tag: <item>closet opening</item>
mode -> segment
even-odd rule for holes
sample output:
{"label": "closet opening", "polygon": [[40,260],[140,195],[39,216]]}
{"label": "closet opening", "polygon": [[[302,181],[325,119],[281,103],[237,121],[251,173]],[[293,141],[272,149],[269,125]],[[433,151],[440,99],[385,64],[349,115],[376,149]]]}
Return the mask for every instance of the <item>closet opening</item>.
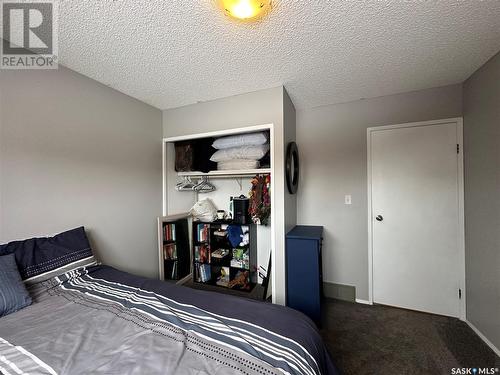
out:
{"label": "closet opening", "polygon": [[159,273],[162,280],[167,280],[192,287],[232,294],[243,294],[256,299],[270,299],[273,280],[271,259],[275,241],[273,233],[274,202],[274,143],[273,124],[263,125],[167,138],[163,139],[163,216],[158,219]]}

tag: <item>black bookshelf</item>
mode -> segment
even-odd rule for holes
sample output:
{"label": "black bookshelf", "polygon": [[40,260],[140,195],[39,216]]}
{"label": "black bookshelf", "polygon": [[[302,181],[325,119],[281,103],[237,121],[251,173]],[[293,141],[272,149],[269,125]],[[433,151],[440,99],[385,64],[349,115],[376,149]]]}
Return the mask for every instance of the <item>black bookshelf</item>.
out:
{"label": "black bookshelf", "polygon": [[163,274],[164,280],[180,280],[190,274],[190,258],[188,229],[189,225],[187,219],[180,219],[182,220],[170,221],[162,221],[160,230],[161,240],[161,256],[163,264]]}
{"label": "black bookshelf", "polygon": [[[193,267],[193,282],[198,285],[205,285],[211,289],[215,286],[222,288],[249,292],[252,291],[257,281],[256,226],[252,224],[248,225],[235,224],[227,221],[203,222],[193,222],[193,247],[192,251]],[[233,246],[228,237],[227,226],[238,226],[242,232],[247,234],[245,241],[237,246]]]}

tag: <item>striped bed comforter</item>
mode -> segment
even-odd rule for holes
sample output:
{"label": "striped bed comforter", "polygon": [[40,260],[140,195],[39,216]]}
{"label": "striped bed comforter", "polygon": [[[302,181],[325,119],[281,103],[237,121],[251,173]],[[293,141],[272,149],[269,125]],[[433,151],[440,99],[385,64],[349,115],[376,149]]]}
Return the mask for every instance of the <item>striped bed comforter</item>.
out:
{"label": "striped bed comforter", "polygon": [[72,271],[30,286],[30,292],[35,302],[32,306],[0,319],[0,372],[5,375],[16,374],[258,374],[329,374],[336,373],[326,350],[312,322],[302,314],[283,307],[215,293],[194,290],[159,281],[134,276],[106,266],[96,266]]}

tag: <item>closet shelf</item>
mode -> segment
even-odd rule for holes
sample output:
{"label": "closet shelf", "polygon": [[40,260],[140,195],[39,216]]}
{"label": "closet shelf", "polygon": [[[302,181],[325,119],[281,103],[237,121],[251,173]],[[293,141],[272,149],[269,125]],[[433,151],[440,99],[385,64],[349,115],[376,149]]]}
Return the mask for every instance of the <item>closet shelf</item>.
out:
{"label": "closet shelf", "polygon": [[206,173],[200,172],[179,172],[176,174],[180,177],[200,177],[204,176],[223,177],[238,177],[253,176],[259,174],[271,174],[271,168],[259,168],[261,169],[239,170],[221,170],[211,171]]}

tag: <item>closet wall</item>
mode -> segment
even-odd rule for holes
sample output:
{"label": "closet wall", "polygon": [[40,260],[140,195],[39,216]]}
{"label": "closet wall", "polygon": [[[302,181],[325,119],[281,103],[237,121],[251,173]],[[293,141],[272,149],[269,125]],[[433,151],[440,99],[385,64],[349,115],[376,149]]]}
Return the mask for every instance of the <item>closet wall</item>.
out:
{"label": "closet wall", "polygon": [[[276,243],[275,256],[275,261],[273,265],[273,296],[276,303],[285,304],[285,267],[284,244],[286,230],[296,224],[296,198],[287,193],[284,171],[284,162],[286,142],[295,139],[295,110],[292,103],[283,87],[269,89],[215,100],[163,111],[163,134],[165,138],[177,136],[225,130],[272,123],[274,127],[274,155],[275,169],[273,177],[276,189],[273,203],[276,213],[273,224],[273,235]],[[174,213],[184,208],[183,203],[169,197],[168,193],[172,189],[166,188],[167,213]],[[168,151],[173,154],[173,149]]]}
{"label": "closet wall", "polygon": [[465,190],[465,231],[466,245],[467,319],[497,347],[500,351],[500,320],[498,316],[500,309],[500,283],[498,278],[500,267],[500,234],[498,230],[500,226],[500,110],[499,106],[500,92],[500,52],[471,76],[464,84],[464,124]]}

